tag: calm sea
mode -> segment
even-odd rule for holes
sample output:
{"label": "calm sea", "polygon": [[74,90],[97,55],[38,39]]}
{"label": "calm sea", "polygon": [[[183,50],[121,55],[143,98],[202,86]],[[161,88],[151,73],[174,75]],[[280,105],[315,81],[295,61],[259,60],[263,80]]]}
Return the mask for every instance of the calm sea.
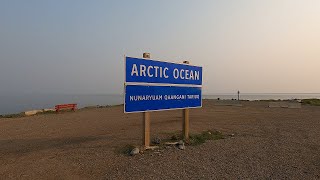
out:
{"label": "calm sea", "polygon": [[[17,113],[29,110],[49,108],[53,108],[57,104],[73,103],[77,103],[80,108],[88,106],[103,105],[115,105],[123,103],[123,95],[54,95],[36,94],[28,95],[18,95],[0,96],[0,114],[6,114]],[[255,100],[284,99],[297,99],[316,98],[320,99],[320,93],[316,94],[241,94],[240,97],[241,99],[250,100]],[[216,98],[225,99],[236,99],[238,94],[215,94],[213,95],[204,95],[203,98],[208,99],[218,99]]]}
{"label": "calm sea", "polygon": [[12,96],[14,95],[6,96],[0,96],[0,114],[6,114],[17,113],[29,110],[39,109],[52,108],[57,104],[77,103],[79,108],[88,106],[101,105],[112,105],[123,104],[123,95],[65,95],[31,94],[33,95],[27,94],[29,95],[20,95]]}

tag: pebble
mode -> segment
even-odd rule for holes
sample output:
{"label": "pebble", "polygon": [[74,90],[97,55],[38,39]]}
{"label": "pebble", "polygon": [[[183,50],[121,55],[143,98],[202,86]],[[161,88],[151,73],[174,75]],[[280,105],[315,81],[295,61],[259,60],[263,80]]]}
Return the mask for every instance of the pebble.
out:
{"label": "pebble", "polygon": [[134,148],[130,153],[131,156],[133,156],[137,154],[139,154],[140,151],[139,148]]}
{"label": "pebble", "polygon": [[179,144],[178,149],[182,150],[185,150],[185,145],[183,144],[181,145],[180,146]]}

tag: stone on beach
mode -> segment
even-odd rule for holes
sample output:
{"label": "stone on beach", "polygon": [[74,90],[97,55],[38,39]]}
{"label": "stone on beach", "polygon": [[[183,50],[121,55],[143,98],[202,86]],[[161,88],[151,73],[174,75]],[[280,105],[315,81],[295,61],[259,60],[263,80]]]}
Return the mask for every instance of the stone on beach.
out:
{"label": "stone on beach", "polygon": [[39,113],[43,112],[43,110],[34,110],[30,111],[27,111],[23,113],[27,116],[31,116],[36,114]]}
{"label": "stone on beach", "polygon": [[131,156],[133,156],[140,153],[140,152],[139,148],[136,148],[132,149],[132,151],[130,153]]}

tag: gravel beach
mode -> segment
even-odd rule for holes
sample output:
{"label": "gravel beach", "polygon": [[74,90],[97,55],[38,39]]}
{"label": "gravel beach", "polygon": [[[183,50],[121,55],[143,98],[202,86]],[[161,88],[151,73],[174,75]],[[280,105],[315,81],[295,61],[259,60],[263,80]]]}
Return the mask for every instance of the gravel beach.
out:
{"label": "gravel beach", "polygon": [[[320,179],[320,107],[310,106],[304,106],[300,109],[274,108],[267,108],[268,102],[242,102],[243,107],[223,106],[214,106],[213,100],[204,100],[203,108],[190,110],[190,125],[191,133],[195,134],[207,130],[217,130],[222,132],[226,138],[218,140],[211,140],[197,146],[186,146],[186,150],[180,150],[175,147],[169,147],[132,156],[125,155],[119,151],[127,145],[142,145],[142,114],[123,114],[123,106],[103,108],[82,109],[78,111],[55,114],[47,114],[20,118],[0,119],[0,179]],[[182,110],[158,112],[151,112],[151,136],[165,138],[180,130],[182,125]]]}

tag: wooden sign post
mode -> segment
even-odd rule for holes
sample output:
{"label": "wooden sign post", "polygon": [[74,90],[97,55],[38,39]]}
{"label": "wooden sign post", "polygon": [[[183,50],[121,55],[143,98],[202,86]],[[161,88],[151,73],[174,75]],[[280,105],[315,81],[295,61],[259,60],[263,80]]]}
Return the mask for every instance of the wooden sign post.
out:
{"label": "wooden sign post", "polygon": [[[143,112],[143,142],[142,142],[145,148],[148,149],[150,146],[150,112]],[[150,59],[150,53],[143,53],[143,58],[148,59]]]}
{"label": "wooden sign post", "polygon": [[143,142],[142,142],[146,149],[147,148],[150,146],[150,112],[143,112]]}
{"label": "wooden sign post", "polygon": [[183,137],[185,141],[189,141],[189,108],[185,109],[183,109],[183,117],[182,121],[183,129]]}
{"label": "wooden sign post", "polygon": [[[183,109],[182,122],[182,132],[183,138],[185,141],[189,141],[189,108],[185,108],[187,109]],[[189,61],[183,61],[184,64],[189,64]]]}

